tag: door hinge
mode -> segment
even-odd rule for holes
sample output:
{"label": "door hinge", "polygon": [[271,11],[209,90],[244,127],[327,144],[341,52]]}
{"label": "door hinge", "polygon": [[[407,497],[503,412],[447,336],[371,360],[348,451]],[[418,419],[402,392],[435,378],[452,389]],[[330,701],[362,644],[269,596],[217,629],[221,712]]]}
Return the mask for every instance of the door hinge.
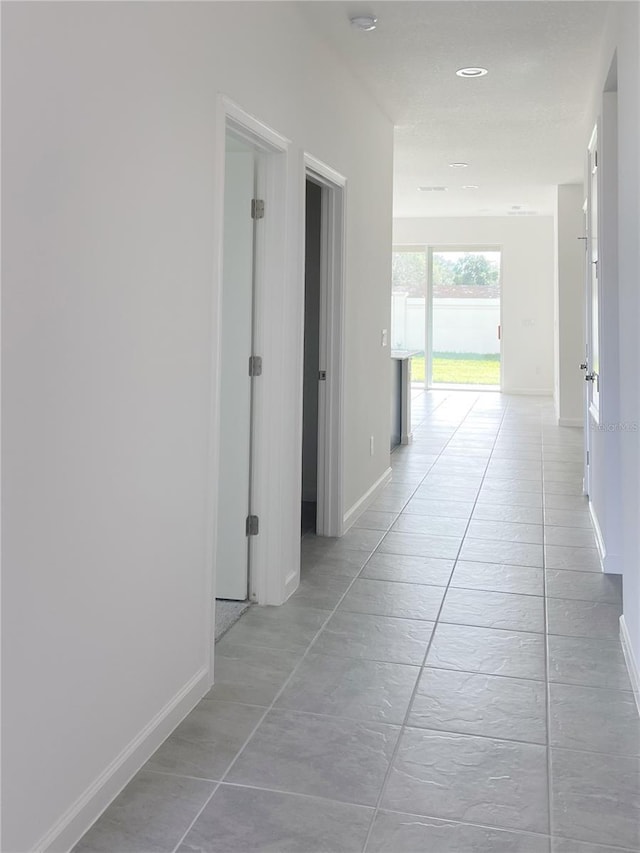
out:
{"label": "door hinge", "polygon": [[259,517],[256,515],[249,515],[246,520],[246,536],[253,536],[258,535],[259,531]]}
{"label": "door hinge", "polygon": [[249,356],[249,376],[254,377],[261,376],[262,372],[262,357],[258,356]]}
{"label": "door hinge", "polygon": [[265,214],[265,204],[264,200],[260,199],[252,199],[251,204],[251,218],[254,220],[258,220],[264,218]]}
{"label": "door hinge", "polygon": [[590,454],[588,450],[586,453],[586,461],[587,467],[590,463]]}
{"label": "door hinge", "polygon": [[320,370],[319,373],[318,377],[320,381],[325,381],[326,379],[326,370]]}

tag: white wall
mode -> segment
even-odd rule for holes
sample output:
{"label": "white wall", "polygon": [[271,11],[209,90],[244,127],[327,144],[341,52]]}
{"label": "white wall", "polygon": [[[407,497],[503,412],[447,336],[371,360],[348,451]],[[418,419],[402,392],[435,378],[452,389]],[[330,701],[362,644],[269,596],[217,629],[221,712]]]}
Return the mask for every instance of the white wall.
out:
{"label": "white wall", "polygon": [[636,432],[622,433],[620,444],[622,483],[622,509],[621,513],[624,598],[624,616],[635,656],[636,664],[640,664],[640,539],[638,525],[640,514],[639,484],[640,480],[640,457],[637,432],[640,422],[640,390],[638,332],[640,325],[639,295],[640,269],[639,239],[640,229],[640,166],[639,162],[640,142],[640,11],[637,4],[616,4],[618,17],[618,221],[619,225],[618,250],[620,334],[619,338],[620,422],[635,426]]}
{"label": "white wall", "polygon": [[[623,577],[623,598],[624,620],[636,663],[640,663],[640,538],[638,534],[640,466],[638,439],[640,420],[640,392],[638,332],[640,325],[640,302],[638,296],[638,284],[640,280],[640,211],[639,207],[640,189],[640,25],[638,4],[634,3],[612,3],[600,61],[600,78],[593,92],[593,106],[585,132],[585,151],[591,129],[603,112],[603,97],[613,58],[617,57],[617,175],[608,178],[605,196],[616,199],[618,233],[611,234],[607,229],[601,234],[600,256],[616,257],[618,318],[608,318],[603,337],[617,340],[618,347],[617,358],[601,365],[603,391],[617,381],[619,390],[605,409],[605,401],[601,399],[601,424],[624,428],[616,431],[593,431],[596,442],[611,434],[617,438],[613,445],[601,441],[602,475],[592,471],[592,501],[617,522],[620,532],[620,550],[617,562]],[[619,457],[613,496],[607,474],[616,469],[615,452]],[[609,545],[605,524],[605,548]]]}
{"label": "white wall", "polygon": [[394,219],[394,245],[413,244],[438,247],[451,246],[501,247],[502,254],[502,388],[505,393],[553,394],[553,300],[554,278],[554,242],[553,219],[549,217],[496,217]]}
{"label": "white wall", "polygon": [[557,230],[557,307],[555,329],[557,359],[555,364],[556,378],[556,409],[560,425],[581,426],[583,422],[584,407],[583,403],[584,373],[579,368],[585,357],[585,325],[584,306],[585,284],[585,241],[578,238],[584,235],[585,227],[583,210],[584,192],[582,185],[560,185],[558,189],[556,226]]}
{"label": "white wall", "polygon": [[[3,596],[4,850],[16,853],[82,832],[108,793],[112,763],[133,756],[122,772],[133,773],[153,741],[171,726],[167,708],[184,715],[207,687],[207,561],[210,434],[210,393],[213,369],[212,294],[217,94],[222,92],[291,140],[289,200],[303,199],[303,148],[347,176],[346,267],[346,509],[379,478],[389,463],[389,351],[381,348],[379,329],[389,327],[392,127],[360,86],[317,40],[292,4],[260,3],[29,4],[3,6]],[[301,316],[299,208],[290,205],[284,303]],[[281,467],[281,484],[300,483],[300,426],[294,412],[285,406],[282,426],[292,451]],[[302,393],[301,363],[281,362],[294,400]],[[299,500],[290,499],[283,525],[299,525]],[[369,457],[369,435],[375,435],[376,456]]]}

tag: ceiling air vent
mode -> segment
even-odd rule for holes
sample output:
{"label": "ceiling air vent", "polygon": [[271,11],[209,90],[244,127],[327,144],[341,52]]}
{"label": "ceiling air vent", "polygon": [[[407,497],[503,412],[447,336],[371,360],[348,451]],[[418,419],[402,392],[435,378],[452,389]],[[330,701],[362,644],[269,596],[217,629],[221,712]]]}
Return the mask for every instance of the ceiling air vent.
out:
{"label": "ceiling air vent", "polygon": [[507,215],[514,216],[532,216],[537,215],[537,211],[527,210],[510,210]]}
{"label": "ceiling air vent", "polygon": [[422,192],[443,192],[447,190],[447,187],[443,186],[421,186],[417,189]]}

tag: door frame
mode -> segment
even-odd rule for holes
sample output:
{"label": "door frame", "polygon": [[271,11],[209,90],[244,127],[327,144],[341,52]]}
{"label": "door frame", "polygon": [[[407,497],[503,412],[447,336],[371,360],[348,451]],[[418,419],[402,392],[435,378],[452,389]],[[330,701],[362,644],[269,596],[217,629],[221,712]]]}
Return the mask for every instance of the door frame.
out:
{"label": "door frame", "polygon": [[[499,389],[502,393],[504,372],[503,367],[504,358],[503,335],[504,328],[503,321],[503,259],[504,251],[502,245],[488,243],[476,244],[426,245],[427,258],[426,269],[427,273],[426,290],[425,321],[425,390],[437,390],[443,387],[456,390],[454,386],[433,385],[432,378],[433,343],[433,254],[440,252],[476,253],[487,252],[498,252],[500,256],[499,272],[500,290],[499,323],[500,333],[498,337],[500,361],[500,376]],[[473,390],[481,390],[495,391],[497,386],[473,386]]]}
{"label": "door frame", "polygon": [[[585,273],[585,356],[586,372],[585,377],[593,373],[593,337],[594,321],[598,326],[597,333],[600,340],[600,308],[599,277],[593,263],[594,254],[599,258],[599,236],[598,232],[600,219],[598,207],[599,203],[599,180],[597,162],[598,143],[600,128],[598,119],[594,127],[587,147],[585,169],[586,174],[584,211],[585,217],[586,250]],[[599,394],[594,396],[594,390],[599,380],[598,376],[595,381],[585,381],[584,406],[584,463],[583,494],[590,497],[592,488],[591,465],[591,456],[593,441],[592,429],[600,425],[600,403]],[[594,288],[597,294],[598,317],[594,318],[593,305]],[[596,187],[596,195],[594,200],[593,185],[595,181]],[[596,228],[594,234],[594,221]]]}
{"label": "door frame", "polygon": [[[301,211],[305,210],[304,198],[307,178],[321,187],[321,253],[320,276],[319,369],[326,371],[326,380],[318,382],[318,433],[317,510],[316,534],[322,536],[337,537],[342,535],[344,528],[344,461],[344,308],[345,234],[347,179],[337,171],[309,153],[303,152],[303,176],[301,191]],[[301,332],[299,343],[300,362],[299,447],[298,458],[302,451],[302,406],[304,335],[304,297],[300,322]],[[305,253],[303,249],[301,263],[301,281],[304,281]],[[302,241],[304,245],[305,225],[303,212]]]}
{"label": "door frame", "polygon": [[217,97],[214,161],[214,212],[212,297],[210,322],[212,346],[211,353],[212,366],[209,411],[209,430],[208,491],[206,505],[206,555],[205,612],[207,652],[209,660],[209,682],[213,685],[215,629],[216,554],[218,514],[218,484],[220,468],[220,408],[224,217],[225,139],[228,131],[248,142],[256,152],[256,185],[257,197],[266,199],[266,214],[255,234],[254,353],[263,357],[263,375],[255,382],[253,408],[253,461],[251,475],[252,507],[260,519],[260,534],[250,538],[250,598],[260,604],[277,604],[284,600],[284,582],[282,568],[282,510],[280,502],[273,499],[272,484],[279,481],[280,462],[286,447],[285,437],[279,438],[283,416],[281,404],[283,378],[280,370],[283,344],[282,313],[287,297],[287,277],[282,275],[286,264],[287,213],[289,209],[287,184],[290,156],[290,141],[222,94]]}

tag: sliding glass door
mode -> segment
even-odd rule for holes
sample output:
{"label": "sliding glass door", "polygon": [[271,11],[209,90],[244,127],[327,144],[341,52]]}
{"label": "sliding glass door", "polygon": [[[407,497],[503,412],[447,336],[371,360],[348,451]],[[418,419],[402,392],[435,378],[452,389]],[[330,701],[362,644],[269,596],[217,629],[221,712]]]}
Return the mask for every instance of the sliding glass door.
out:
{"label": "sliding glass door", "polygon": [[432,388],[474,388],[499,389],[501,380],[501,312],[500,299],[501,277],[501,254],[498,248],[461,248],[429,248],[427,254],[427,276],[428,280],[426,320],[426,384]]}

